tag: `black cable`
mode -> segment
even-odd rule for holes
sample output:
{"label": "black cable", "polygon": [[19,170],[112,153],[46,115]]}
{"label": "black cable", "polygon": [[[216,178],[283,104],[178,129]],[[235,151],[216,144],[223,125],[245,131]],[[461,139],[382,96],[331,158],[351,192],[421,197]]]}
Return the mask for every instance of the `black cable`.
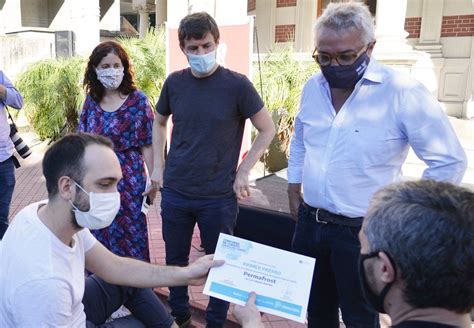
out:
{"label": "black cable", "polygon": [[256,41],[257,53],[259,70],[260,86],[262,98],[265,98],[263,92],[263,88],[262,73],[261,64],[259,46],[257,28],[255,19],[257,18],[254,15],[254,36]]}
{"label": "black cable", "polygon": [[[263,91],[262,71],[261,67],[261,63],[259,47],[258,36],[256,22],[256,16],[254,16],[254,35],[256,43],[257,53],[259,72],[260,86],[260,90],[262,98],[265,99]],[[266,172],[265,162],[267,158],[267,152],[264,152],[263,157],[263,174],[264,178],[267,175]]]}

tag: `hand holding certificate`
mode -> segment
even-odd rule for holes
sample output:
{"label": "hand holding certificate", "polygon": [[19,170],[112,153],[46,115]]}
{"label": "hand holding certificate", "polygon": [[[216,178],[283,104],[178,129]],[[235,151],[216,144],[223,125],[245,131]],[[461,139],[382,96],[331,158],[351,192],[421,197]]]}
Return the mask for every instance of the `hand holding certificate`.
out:
{"label": "hand holding certificate", "polygon": [[305,322],[308,302],[314,268],[315,260],[312,258],[267,246],[221,233],[216,248],[214,259],[225,259],[225,265],[211,269],[203,292],[208,295],[241,305],[245,304],[251,291],[255,291],[257,295],[256,304],[259,310],[300,322]]}

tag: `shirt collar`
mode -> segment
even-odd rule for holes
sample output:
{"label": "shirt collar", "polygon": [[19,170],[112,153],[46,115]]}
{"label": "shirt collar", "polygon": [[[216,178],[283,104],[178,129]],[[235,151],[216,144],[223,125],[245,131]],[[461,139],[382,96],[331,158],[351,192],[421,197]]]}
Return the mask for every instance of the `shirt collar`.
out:
{"label": "shirt collar", "polygon": [[361,78],[377,83],[381,83],[383,79],[383,68],[381,64],[376,61],[372,56],[370,60],[369,64],[363,77]]}

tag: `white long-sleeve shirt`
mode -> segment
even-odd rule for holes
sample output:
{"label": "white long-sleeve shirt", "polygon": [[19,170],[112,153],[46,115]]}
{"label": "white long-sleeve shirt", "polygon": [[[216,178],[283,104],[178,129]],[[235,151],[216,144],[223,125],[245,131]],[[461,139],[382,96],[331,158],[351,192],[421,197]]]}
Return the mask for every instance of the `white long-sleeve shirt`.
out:
{"label": "white long-sleeve shirt", "polygon": [[295,120],[295,130],[291,143],[288,171],[288,183],[302,183],[305,202],[311,206],[325,209],[331,212],[351,217],[364,216],[373,193],[387,184],[399,181],[401,174],[401,167],[405,160],[410,146],[414,149],[417,156],[429,166],[423,173],[423,178],[460,183],[467,166],[466,156],[445,114],[439,104],[422,84],[403,74],[386,67],[372,59],[363,77],[337,114],[332,104],[329,85],[321,73],[312,76],[305,85],[302,93],[300,111]]}

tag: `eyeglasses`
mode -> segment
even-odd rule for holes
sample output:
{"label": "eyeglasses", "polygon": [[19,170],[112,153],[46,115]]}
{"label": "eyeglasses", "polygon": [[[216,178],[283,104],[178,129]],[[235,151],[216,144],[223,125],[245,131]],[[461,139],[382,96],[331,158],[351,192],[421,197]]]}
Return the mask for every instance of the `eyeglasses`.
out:
{"label": "eyeglasses", "polygon": [[335,59],[337,63],[341,66],[345,66],[352,65],[356,60],[363,52],[367,51],[370,46],[370,42],[366,47],[362,48],[359,52],[354,52],[350,51],[339,53],[334,54],[322,53],[317,53],[317,48],[313,51],[312,58],[322,67],[330,65],[333,59]]}

